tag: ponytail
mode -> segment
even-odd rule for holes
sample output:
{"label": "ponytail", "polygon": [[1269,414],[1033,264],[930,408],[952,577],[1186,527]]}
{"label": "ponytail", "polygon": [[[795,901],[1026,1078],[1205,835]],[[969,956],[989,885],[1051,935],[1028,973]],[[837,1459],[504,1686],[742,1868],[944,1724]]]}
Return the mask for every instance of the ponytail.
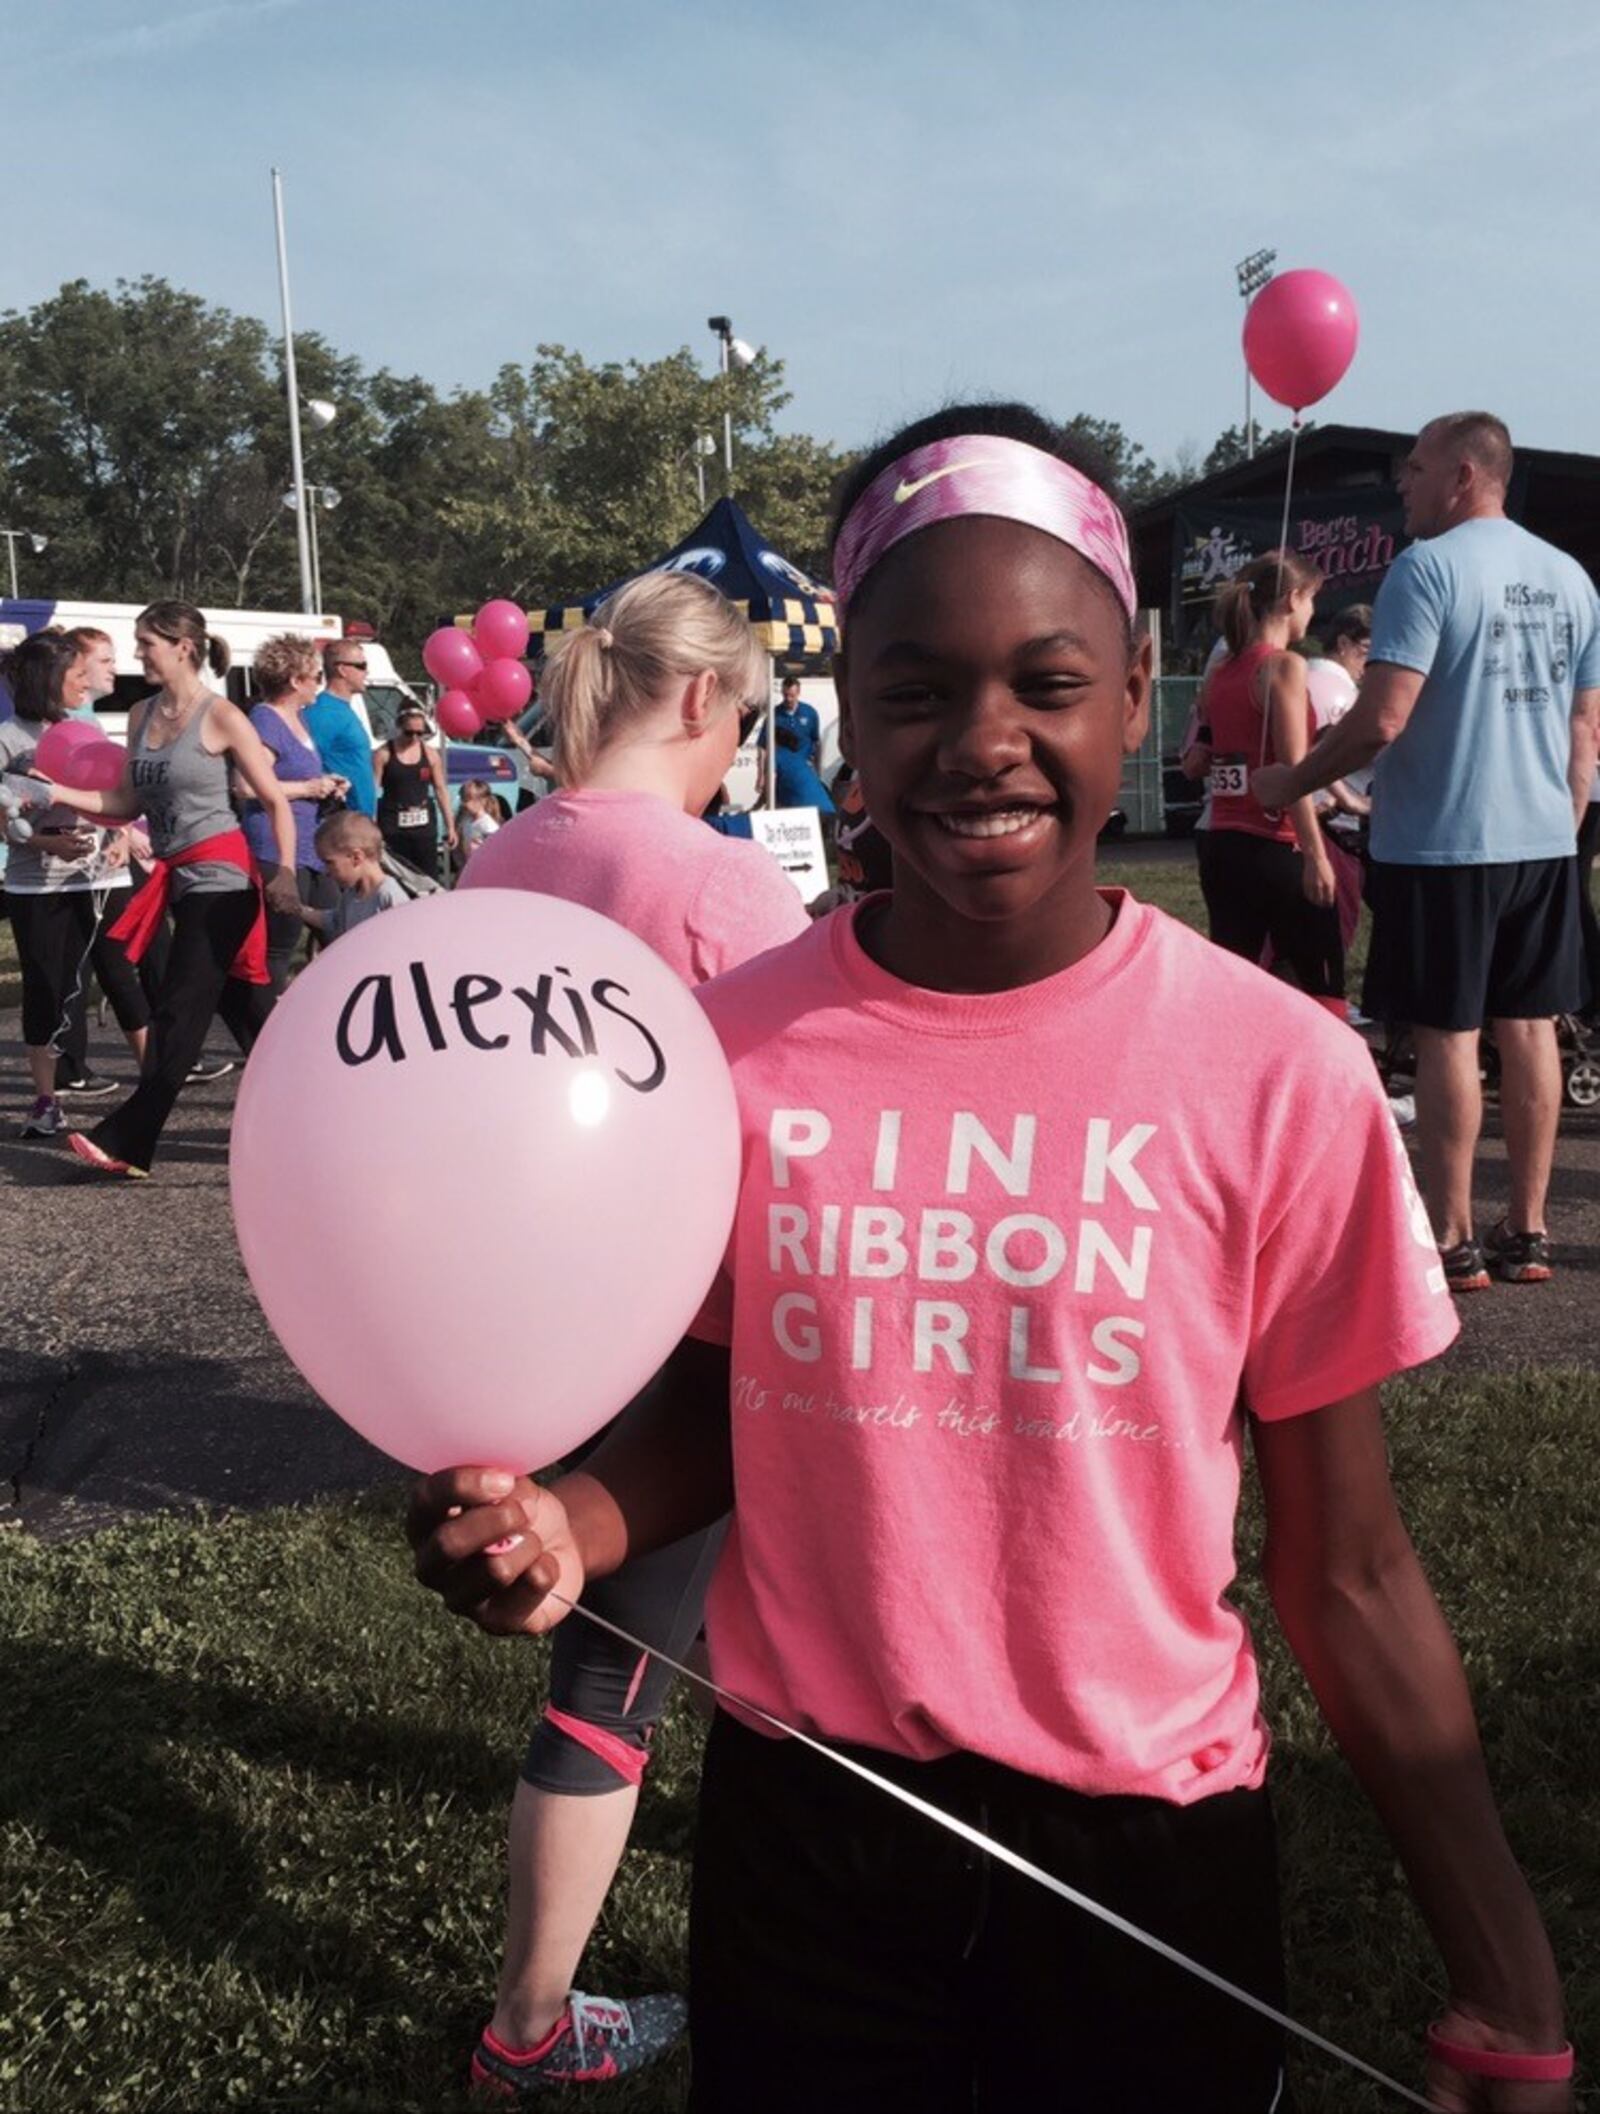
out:
{"label": "ponytail", "polygon": [[1213,602],[1215,617],[1231,657],[1247,648],[1262,623],[1294,593],[1307,588],[1321,589],[1324,575],[1307,561],[1287,551],[1275,550],[1265,553],[1241,569],[1218,590]]}
{"label": "ponytail", "polygon": [[662,704],[672,684],[710,671],[725,707],[735,711],[766,688],[766,662],[743,613],[717,590],[690,573],[652,572],[624,586],[597,608],[591,624],[557,639],[548,649],[540,699],[552,731],[556,771],[563,785],[582,786],[603,750],[627,738]]}
{"label": "ponytail", "polygon": [[204,615],[198,608],[173,600],[161,600],[147,607],[135,620],[136,628],[142,627],[168,642],[183,644],[190,648],[196,670],[207,665],[218,678],[225,675],[231,663],[230,648],[223,638],[209,633]]}

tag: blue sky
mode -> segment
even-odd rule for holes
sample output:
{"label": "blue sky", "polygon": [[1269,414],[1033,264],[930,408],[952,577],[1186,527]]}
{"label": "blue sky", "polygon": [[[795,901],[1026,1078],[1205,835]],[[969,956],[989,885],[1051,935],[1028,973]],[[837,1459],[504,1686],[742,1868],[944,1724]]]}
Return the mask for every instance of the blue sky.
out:
{"label": "blue sky", "polygon": [[1522,442],[1600,453],[1594,167],[1586,142],[1600,91],[1600,11],[1587,0],[1348,0],[1340,7],[1049,0],[866,0],[781,7],[661,0],[5,0],[9,205],[0,306],[29,306],[65,279],[160,274],[212,301],[277,322],[268,168],[284,170],[296,320],[372,364],[471,385],[549,340],[598,358],[657,357],[687,342],[713,364],[712,312],[783,357],[794,398],[784,423],[853,445],[955,393],[1001,393],[1119,420],[1158,457],[1210,440],[1243,411],[1235,261],[1259,245],[1340,276],[1357,296],[1364,334],[1354,369],[1317,416],[1408,429],[1443,408],[1498,409]]}

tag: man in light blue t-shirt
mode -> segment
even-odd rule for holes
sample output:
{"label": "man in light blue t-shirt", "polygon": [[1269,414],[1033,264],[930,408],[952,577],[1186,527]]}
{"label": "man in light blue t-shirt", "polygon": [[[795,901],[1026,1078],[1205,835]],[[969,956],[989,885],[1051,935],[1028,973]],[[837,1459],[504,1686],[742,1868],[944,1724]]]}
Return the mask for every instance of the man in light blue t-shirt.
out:
{"label": "man in light blue t-shirt", "polygon": [[[1282,806],[1374,761],[1369,896],[1374,922],[1362,1003],[1369,1015],[1413,1026],[1417,1048],[1417,1121],[1423,1189],[1452,1291],[1487,1288],[1490,1264],[1507,1282],[1543,1282],[1552,1272],[1544,1212],[1561,1102],[1561,1068],[1553,1016],[1577,1010],[1586,1000],[1575,847],[1600,740],[1600,601],[1583,567],[1505,516],[1513,453],[1505,425],[1486,412],[1437,418],[1422,430],[1400,473],[1407,531],[1418,539],[1395,560],[1376,598],[1369,665],[1355,706],[1301,764],[1254,773],[1251,788],[1265,805]],[[1473,1234],[1471,1179],[1482,1114],[1478,1042],[1483,1024],[1492,1022],[1502,1068],[1501,1101],[1512,1187],[1508,1214],[1481,1244]]]}
{"label": "man in light blue t-shirt", "polygon": [[364,648],[359,640],[332,640],[322,649],[325,687],[303,713],[304,725],[327,770],[350,781],[345,805],[370,817],[376,816],[377,796],[372,757],[374,752],[365,725],[349,700],[364,689],[367,666]]}

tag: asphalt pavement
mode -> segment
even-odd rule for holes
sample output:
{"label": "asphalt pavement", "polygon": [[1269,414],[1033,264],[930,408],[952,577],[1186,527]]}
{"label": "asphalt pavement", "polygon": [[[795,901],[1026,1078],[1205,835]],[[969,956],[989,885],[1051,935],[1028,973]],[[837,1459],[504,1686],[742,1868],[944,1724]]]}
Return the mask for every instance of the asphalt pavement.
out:
{"label": "asphalt pavement", "polygon": [[[321,1407],[278,1346],[249,1289],[232,1232],[226,1182],[227,1137],[238,1076],[185,1092],[150,1183],[113,1183],[79,1168],[59,1142],[15,1139],[27,1089],[16,1013],[0,1013],[0,1523],[53,1540],[133,1515],[195,1506],[254,1509],[367,1486],[402,1474]],[[1463,1368],[1595,1363],[1600,1320],[1600,1113],[1568,1117],[1560,1144],[1551,1213],[1560,1269],[1547,1287],[1497,1287],[1462,1302],[1464,1333],[1445,1361]],[[1478,1193],[1487,1223],[1506,1195],[1504,1152],[1492,1117],[1480,1155]],[[127,1050],[103,1032],[92,1045],[95,1068],[128,1079]],[[308,1224],[303,1238],[323,1243],[327,1231]],[[77,1103],[87,1120],[108,1103]]]}

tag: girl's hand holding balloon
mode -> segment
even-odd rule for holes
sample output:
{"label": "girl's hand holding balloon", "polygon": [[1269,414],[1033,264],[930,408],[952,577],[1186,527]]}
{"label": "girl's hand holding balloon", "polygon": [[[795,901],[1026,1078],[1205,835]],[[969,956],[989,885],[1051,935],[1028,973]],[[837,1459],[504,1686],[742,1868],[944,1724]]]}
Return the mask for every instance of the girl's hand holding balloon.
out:
{"label": "girl's hand holding balloon", "polygon": [[565,1506],[555,1492],[503,1471],[464,1466],[440,1472],[415,1484],[406,1524],[418,1579],[457,1613],[466,1615],[490,1634],[542,1634],[563,1620],[584,1586],[585,1569]]}

